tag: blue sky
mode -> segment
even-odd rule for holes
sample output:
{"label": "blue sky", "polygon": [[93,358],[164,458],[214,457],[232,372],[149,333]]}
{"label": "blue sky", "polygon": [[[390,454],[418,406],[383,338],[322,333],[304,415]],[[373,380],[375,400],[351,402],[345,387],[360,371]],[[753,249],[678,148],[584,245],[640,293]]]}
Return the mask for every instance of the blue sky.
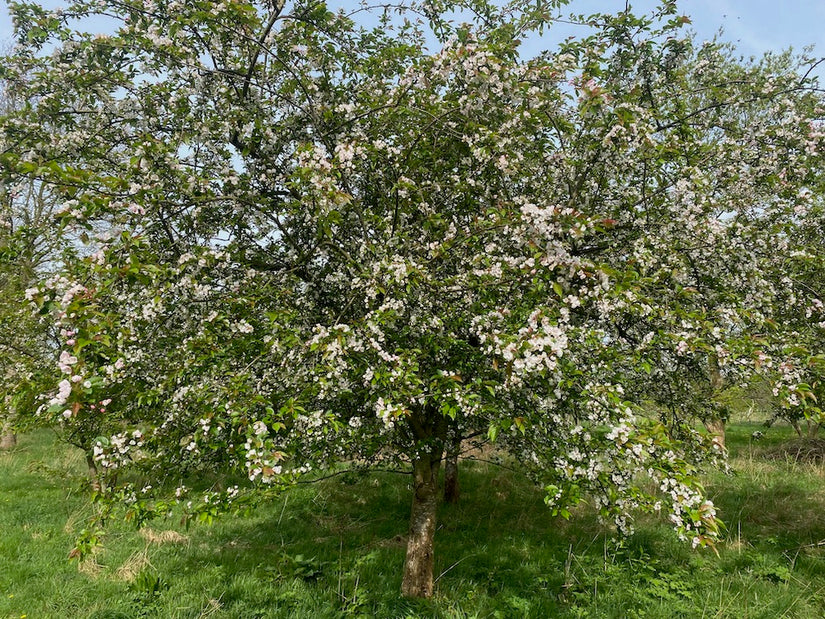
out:
{"label": "blue sky", "polygon": [[718,0],[693,0],[681,3],[685,12],[695,17],[693,26],[704,36],[710,35],[719,26],[725,27],[727,39],[736,41],[741,51],[747,55],[760,53],[771,50],[781,50],[790,47],[800,50],[807,45],[814,45],[816,56],[825,56],[825,0]]}
{"label": "blue sky", "polygon": [[[710,39],[723,27],[723,39],[736,43],[738,49],[743,56],[760,55],[768,51],[780,51],[791,47],[801,52],[804,46],[814,45],[814,55],[825,57],[825,0],[728,0],[682,0],[678,3],[681,13],[692,17],[692,27],[702,39]],[[568,11],[587,14],[595,12],[616,12],[624,9],[626,0],[571,0],[567,7]],[[650,12],[658,3],[654,0],[629,0],[636,13]]]}
{"label": "blue sky", "polygon": [[[825,0],[730,0],[684,0],[680,3],[681,11],[693,18],[693,26],[701,38],[710,38],[722,26],[726,32],[724,38],[736,42],[741,53],[746,56],[758,55],[771,50],[782,50],[792,46],[797,51],[810,44],[815,45],[815,56],[825,56]],[[617,11],[624,8],[625,0],[571,0],[568,9],[576,12]],[[0,0],[0,41],[12,39],[12,26],[3,0]],[[631,0],[631,5],[639,12],[645,12],[655,6],[655,0]],[[358,1],[330,0],[330,6],[357,6]],[[52,0],[43,3],[51,6],[60,6],[60,2]]]}

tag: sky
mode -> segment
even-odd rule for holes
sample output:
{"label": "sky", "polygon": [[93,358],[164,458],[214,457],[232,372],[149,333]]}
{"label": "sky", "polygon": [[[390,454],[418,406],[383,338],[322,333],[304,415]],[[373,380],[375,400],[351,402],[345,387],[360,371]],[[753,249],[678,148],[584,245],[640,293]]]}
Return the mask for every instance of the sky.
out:
{"label": "sky", "polygon": [[[682,0],[679,4],[681,12],[691,17],[694,28],[701,39],[710,39],[721,27],[725,30],[724,39],[735,42],[739,50],[744,56],[759,55],[768,51],[779,51],[792,47],[800,52],[806,45],[814,45],[814,55],[825,57],[825,0],[728,0]],[[567,8],[578,13],[615,12],[624,9],[625,0],[571,0]],[[12,41],[12,26],[6,7],[5,0],[0,0],[0,41]],[[655,4],[655,0],[631,0],[631,4],[637,12],[648,12]],[[359,1],[329,0],[330,6],[357,6]],[[60,5],[60,1],[51,0],[43,3],[51,7]]]}
{"label": "sky", "polygon": [[[692,22],[691,26],[701,40],[710,39],[722,28],[722,39],[735,43],[738,50],[744,57],[759,56],[769,51],[782,51],[791,47],[800,53],[805,46],[814,45],[814,56],[825,57],[825,0],[726,0],[680,0],[678,4],[680,13],[690,16]],[[567,7],[568,11],[586,14],[597,12],[617,12],[624,9],[626,0],[571,0]],[[646,13],[652,10],[658,3],[654,0],[630,0],[631,7],[638,13]]]}
{"label": "sky", "polygon": [[758,55],[766,51],[778,51],[792,47],[800,52],[806,45],[814,45],[816,56],[825,56],[825,0],[718,0],[693,0],[682,3],[683,10],[694,18],[695,29],[703,36],[708,37],[720,26],[724,27],[727,39],[736,42],[740,50],[747,55]]}

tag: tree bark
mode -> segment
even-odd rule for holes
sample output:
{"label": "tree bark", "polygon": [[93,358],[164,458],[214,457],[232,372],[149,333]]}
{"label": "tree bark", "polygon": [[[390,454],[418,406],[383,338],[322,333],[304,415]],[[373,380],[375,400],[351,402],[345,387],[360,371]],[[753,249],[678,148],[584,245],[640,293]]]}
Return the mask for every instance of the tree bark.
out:
{"label": "tree bark", "polygon": [[719,417],[714,417],[705,421],[705,427],[711,435],[712,442],[720,448],[723,452],[726,450],[725,439],[725,420]]}
{"label": "tree bark", "polygon": [[0,450],[9,450],[14,448],[17,443],[16,435],[13,431],[8,431],[4,428],[1,436],[0,434]]}
{"label": "tree bark", "polygon": [[445,463],[444,492],[444,500],[448,503],[457,503],[460,497],[458,461],[461,445],[460,437],[456,437],[450,447],[447,453]]}
{"label": "tree bark", "polygon": [[5,420],[2,425],[2,432],[0,432],[0,450],[9,450],[15,447],[17,443],[16,435],[12,429],[10,420]]}
{"label": "tree bark", "polygon": [[434,567],[434,536],[436,525],[436,514],[438,501],[437,482],[440,459],[425,453],[414,462],[414,488],[407,548],[402,584],[402,593],[405,597],[428,598],[432,596],[434,591],[433,571]]}
{"label": "tree bark", "polygon": [[[726,451],[725,438],[725,420],[721,415],[709,418],[705,423],[705,427],[711,435],[713,444],[717,445],[722,452]],[[724,382],[717,357],[713,355],[709,358],[710,384],[710,397],[713,398],[723,390],[724,386]]]}
{"label": "tree bark", "polygon": [[100,491],[102,487],[98,473],[96,463],[91,453],[87,452],[86,455],[86,460],[91,486],[94,491]]}

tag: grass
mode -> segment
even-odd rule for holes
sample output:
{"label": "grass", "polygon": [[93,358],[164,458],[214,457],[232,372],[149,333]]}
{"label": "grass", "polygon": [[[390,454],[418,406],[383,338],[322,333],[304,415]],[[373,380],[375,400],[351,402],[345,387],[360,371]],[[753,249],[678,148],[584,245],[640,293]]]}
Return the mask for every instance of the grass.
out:
{"label": "grass", "polygon": [[[154,523],[147,531],[113,527],[95,558],[77,565],[66,557],[90,510],[80,482],[83,466],[81,455],[57,443],[47,431],[22,436],[17,449],[0,457],[0,618],[88,618],[439,617],[644,617],[819,618],[825,614],[825,467],[767,459],[763,453],[793,436],[791,428],[740,424],[730,428],[728,440],[734,474],[712,473],[705,483],[729,529],[717,556],[709,551],[694,551],[675,540],[667,523],[651,518],[639,519],[636,535],[617,543],[586,508],[567,522],[551,518],[537,490],[509,472],[476,463],[463,466],[461,503],[441,506],[436,544],[437,595],[431,601],[406,601],[398,595],[410,498],[407,477],[385,474],[346,483],[336,480],[298,488],[247,518],[223,520],[212,526],[182,530],[173,522]],[[766,434],[757,444],[750,437],[757,428]]]}

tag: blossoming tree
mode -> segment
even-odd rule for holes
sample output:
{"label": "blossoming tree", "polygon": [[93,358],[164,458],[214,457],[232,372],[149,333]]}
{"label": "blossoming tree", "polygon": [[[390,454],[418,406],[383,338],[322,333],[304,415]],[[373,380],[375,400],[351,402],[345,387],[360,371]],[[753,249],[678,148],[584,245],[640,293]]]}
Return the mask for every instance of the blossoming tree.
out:
{"label": "blossoming tree", "polygon": [[[53,365],[54,340],[50,328],[50,323],[45,316],[34,315],[24,300],[25,290],[35,285],[58,259],[60,240],[51,217],[55,208],[53,193],[48,186],[21,178],[7,177],[0,186],[0,298],[0,354],[3,360],[0,368],[0,449],[9,449],[16,445],[15,421],[18,408],[33,410],[37,407],[36,396],[48,383]],[[12,92],[3,87],[0,93],[0,106],[4,113],[18,106],[19,102]],[[23,420],[32,418],[24,415]]]}
{"label": "blossoming tree", "polygon": [[777,256],[773,278],[778,292],[773,296],[775,307],[769,340],[760,352],[759,371],[771,386],[773,398],[773,413],[769,422],[782,417],[791,423],[799,436],[803,436],[802,423],[807,424],[807,437],[816,437],[825,418],[823,403],[825,399],[825,284],[823,277],[825,266],[822,244],[824,219],[820,184],[812,184],[804,190],[812,205],[798,216],[787,239],[788,251]]}
{"label": "blossoming tree", "polygon": [[[679,33],[686,21],[669,1],[649,16],[592,16],[587,35],[531,57],[520,41],[552,29],[559,2],[432,2],[334,13],[320,2],[171,2],[75,2],[56,14],[29,3],[14,4],[19,44],[5,71],[37,103],[2,120],[4,173],[26,174],[63,192],[63,218],[80,227],[106,222],[108,233],[92,238],[95,250],[31,296],[54,311],[63,333],[59,364],[62,379],[39,414],[44,421],[85,429],[106,479],[105,497],[120,499],[138,522],[167,512],[170,483],[188,514],[204,519],[325,472],[389,462],[412,472],[413,496],[402,591],[409,596],[431,596],[439,469],[445,449],[455,437],[481,433],[507,451],[546,492],[549,507],[563,516],[586,495],[624,531],[633,509],[668,510],[679,534],[700,545],[711,542],[716,529],[714,506],[703,498],[695,474],[708,442],[679,417],[680,377],[691,363],[748,364],[746,318],[752,319],[773,231],[805,204],[799,192],[821,148],[821,136],[798,113],[809,79],[737,62],[718,44],[697,45]],[[188,497],[184,481],[199,470],[243,471],[249,484]],[[107,16],[109,34],[85,34],[80,28],[92,13]],[[670,397],[661,419],[644,414],[650,400]],[[642,477],[653,478],[662,493],[652,495]]]}
{"label": "blossoming tree", "polygon": [[[44,371],[47,375],[52,364],[48,330],[42,321],[34,316],[23,300],[24,288],[35,283],[36,273],[35,269],[41,257],[39,243],[43,238],[33,238],[20,216],[37,215],[27,208],[20,208],[20,199],[11,192],[4,192],[0,209],[0,289],[3,293],[0,302],[0,350],[4,358],[0,374],[0,449],[9,449],[17,443],[13,426],[15,412],[28,398],[29,404],[37,388],[38,378]],[[36,204],[41,203],[34,196]]]}

